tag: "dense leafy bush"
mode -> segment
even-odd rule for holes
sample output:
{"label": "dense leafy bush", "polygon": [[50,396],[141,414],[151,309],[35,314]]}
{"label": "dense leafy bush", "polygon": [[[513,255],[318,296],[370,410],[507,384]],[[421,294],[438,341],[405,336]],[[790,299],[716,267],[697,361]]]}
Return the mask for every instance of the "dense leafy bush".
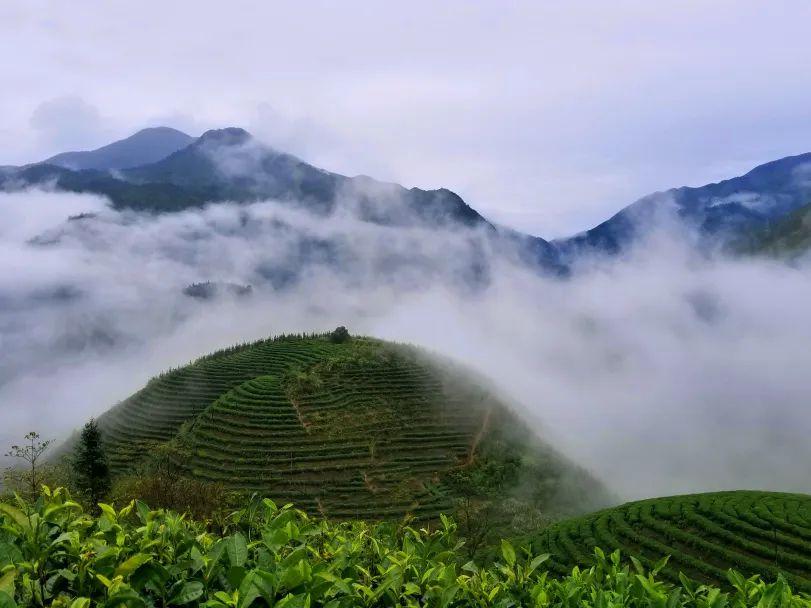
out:
{"label": "dense leafy bush", "polygon": [[196,519],[218,520],[233,509],[233,505],[238,503],[241,497],[224,489],[220,484],[203,482],[187,477],[156,474],[123,476],[117,479],[111,494],[115,502],[125,504],[136,498],[140,499],[153,506],[187,513]]}
{"label": "dense leafy bush", "polygon": [[284,608],[316,606],[344,607],[367,606],[572,606],[679,608],[685,606],[712,608],[811,606],[808,600],[793,594],[783,578],[770,585],[729,572],[732,593],[693,584],[685,579],[680,587],[656,579],[664,561],[647,574],[636,561],[635,570],[621,564],[619,552],[606,557],[597,549],[595,566],[553,579],[544,571],[545,556],[524,555],[504,540],[499,561],[484,568],[457,560],[461,543],[457,538],[454,523],[443,517],[439,529],[421,530],[392,524],[334,523],[313,519],[288,505],[280,508],[267,499],[253,499],[244,509],[231,514],[222,535],[206,531],[205,526],[168,511],[150,511],[144,503],[133,501],[121,510],[102,504],[100,517],[89,516],[63,490],[44,489],[36,503],[0,503],[0,606],[7,608],[18,605],[84,608],[91,606],[207,606],[213,608],[265,606]]}

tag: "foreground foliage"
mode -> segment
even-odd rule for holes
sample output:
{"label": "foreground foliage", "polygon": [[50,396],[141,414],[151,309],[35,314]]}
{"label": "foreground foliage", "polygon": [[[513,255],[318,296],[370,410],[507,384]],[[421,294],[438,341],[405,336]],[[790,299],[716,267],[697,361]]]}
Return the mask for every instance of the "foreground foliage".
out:
{"label": "foreground foliage", "polygon": [[216,534],[174,512],[152,511],[136,500],[120,510],[101,504],[99,517],[88,516],[64,491],[44,489],[36,503],[0,503],[0,607],[45,606],[80,608],[91,606],[208,606],[214,608],[261,606],[293,607],[406,606],[632,606],[724,608],[733,607],[811,606],[809,599],[793,594],[784,578],[768,585],[755,577],[747,579],[731,571],[728,575],[732,592],[694,584],[685,578],[678,587],[657,579],[665,559],[648,573],[635,560],[633,569],[621,564],[619,552],[607,557],[597,549],[595,565],[586,570],[574,569],[569,575],[553,579],[544,570],[545,555],[527,555],[502,541],[500,560],[486,568],[458,561],[460,544],[452,521],[443,517],[440,529],[424,530],[390,524],[371,525],[359,522],[334,524],[312,518],[288,505],[279,508],[268,499],[257,499],[229,517],[226,528]]}

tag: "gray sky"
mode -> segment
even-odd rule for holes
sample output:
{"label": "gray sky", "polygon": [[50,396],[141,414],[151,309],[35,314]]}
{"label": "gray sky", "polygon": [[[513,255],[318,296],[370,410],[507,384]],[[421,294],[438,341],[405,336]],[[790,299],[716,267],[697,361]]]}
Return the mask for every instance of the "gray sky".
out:
{"label": "gray sky", "polygon": [[324,168],[348,174],[364,173],[414,186],[451,188],[490,218],[550,238],[589,228],[644,193],[682,184],[697,185],[742,173],[756,164],[783,156],[811,151],[811,124],[808,100],[811,93],[811,3],[805,1],[511,2],[333,2],[91,1],[4,0],[0,5],[0,84],[0,165],[27,162],[64,150],[94,147],[148,125],[167,124],[195,134],[212,127],[241,124],[275,147],[291,151]]}

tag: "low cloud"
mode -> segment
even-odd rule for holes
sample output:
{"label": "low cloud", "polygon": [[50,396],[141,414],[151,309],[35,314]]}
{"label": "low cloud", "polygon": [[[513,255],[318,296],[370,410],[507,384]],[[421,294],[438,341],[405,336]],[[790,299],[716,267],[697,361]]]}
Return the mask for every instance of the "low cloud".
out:
{"label": "low cloud", "polygon": [[73,149],[86,149],[100,145],[110,134],[97,108],[79,96],[65,96],[44,101],[37,106],[30,117],[29,124],[36,134],[42,148],[57,151],[63,151]]}
{"label": "low cloud", "polygon": [[[811,331],[807,318],[811,279],[807,267],[791,268],[774,262],[701,257],[664,230],[623,257],[593,260],[568,279],[543,278],[493,252],[482,233],[413,227],[394,228],[361,222],[344,209],[320,218],[281,203],[223,204],[196,211],[159,216],[113,211],[100,198],[39,191],[0,195],[0,245],[5,266],[0,279],[0,436],[4,445],[33,428],[49,436],[63,435],[140,387],[152,375],[224,346],[277,333],[326,330],[345,324],[352,332],[416,343],[462,361],[490,377],[546,439],[599,476],[624,498],[728,488],[811,491],[808,476],[811,384],[807,377]],[[183,295],[183,287],[204,280],[254,286],[247,298],[229,294],[203,301]]]}

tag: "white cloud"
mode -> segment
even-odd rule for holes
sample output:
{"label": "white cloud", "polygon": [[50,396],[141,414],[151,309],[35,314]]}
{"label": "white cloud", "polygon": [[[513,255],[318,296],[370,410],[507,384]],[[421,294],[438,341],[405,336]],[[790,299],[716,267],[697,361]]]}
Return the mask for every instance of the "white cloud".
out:
{"label": "white cloud", "polygon": [[[479,236],[475,233],[439,234],[427,229],[393,229],[359,222],[347,213],[323,219],[270,202],[246,206],[214,205],[204,211],[153,217],[107,210],[98,199],[58,193],[34,192],[0,196],[0,232],[13,272],[0,276],[0,414],[5,422],[1,442],[35,428],[49,435],[66,432],[136,390],[152,375],[221,347],[275,333],[323,330],[346,324],[353,332],[418,343],[455,358],[488,375],[536,423],[540,434],[599,475],[625,497],[738,487],[810,491],[805,463],[811,459],[808,369],[810,332],[806,303],[811,300],[811,276],[807,266],[792,268],[768,261],[706,260],[662,233],[626,258],[596,262],[568,281],[544,279],[521,270],[483,249],[493,277],[488,289],[466,289],[456,280]],[[200,302],[181,295],[183,285],[208,279],[254,284],[253,297]],[[276,290],[263,281],[293,255],[303,256],[302,234],[312,242],[331,243],[328,254],[310,255],[299,280]],[[63,214],[95,210],[96,219],[62,222]],[[44,232],[50,245],[31,245],[30,238]],[[343,270],[329,263],[337,255]]]}
{"label": "white cloud", "polygon": [[110,135],[97,108],[88,103],[80,97],[72,96],[68,96],[44,101],[34,109],[29,122],[39,138],[46,144],[62,151],[70,151],[74,149],[85,149],[109,143],[103,139]]}

